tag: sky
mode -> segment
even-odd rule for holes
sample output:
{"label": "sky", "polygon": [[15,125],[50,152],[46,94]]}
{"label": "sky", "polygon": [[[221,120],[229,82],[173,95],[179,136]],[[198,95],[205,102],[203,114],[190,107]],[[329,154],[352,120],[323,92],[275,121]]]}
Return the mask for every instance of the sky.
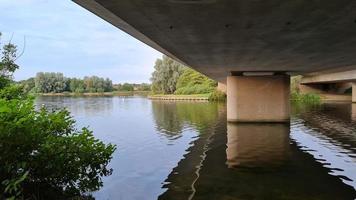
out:
{"label": "sky", "polygon": [[93,75],[110,78],[115,83],[121,83],[125,82],[136,83],[148,82],[156,59],[161,57],[162,54],[141,42],[69,0],[0,0],[0,32],[2,32],[1,42],[4,43],[11,41],[17,45],[20,53],[24,48],[24,53],[16,62],[21,68],[15,72],[14,76],[15,80],[22,80],[35,76],[37,72],[61,72],[68,77],[81,77]]}

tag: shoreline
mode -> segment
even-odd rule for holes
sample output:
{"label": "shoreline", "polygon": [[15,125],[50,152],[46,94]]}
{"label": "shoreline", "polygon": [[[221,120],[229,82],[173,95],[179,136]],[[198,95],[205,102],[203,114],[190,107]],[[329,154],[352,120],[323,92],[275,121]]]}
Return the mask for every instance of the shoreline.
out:
{"label": "shoreline", "polygon": [[175,101],[209,101],[209,94],[203,94],[181,95],[149,95],[150,91],[119,91],[114,92],[92,93],[71,93],[67,92],[61,93],[41,93],[33,94],[37,96],[58,97],[103,97],[108,96],[106,97],[115,96],[126,96],[139,95],[146,96],[148,99],[153,100]]}
{"label": "shoreline", "polygon": [[78,97],[83,96],[125,96],[136,95],[140,95],[149,96],[147,95],[151,92],[149,91],[116,91],[112,92],[104,92],[100,93],[98,92],[92,93],[88,92],[84,93],[74,93],[70,92],[58,93],[37,93],[33,95],[40,96],[78,96]]}
{"label": "shoreline", "polygon": [[209,101],[209,94],[194,94],[192,95],[150,95],[149,94],[148,99],[154,100],[158,100],[175,101]]}

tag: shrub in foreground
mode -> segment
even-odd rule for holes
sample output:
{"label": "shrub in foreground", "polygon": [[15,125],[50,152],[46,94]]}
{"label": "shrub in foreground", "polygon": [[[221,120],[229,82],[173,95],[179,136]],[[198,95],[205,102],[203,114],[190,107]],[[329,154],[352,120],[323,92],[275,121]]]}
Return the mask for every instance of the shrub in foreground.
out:
{"label": "shrub in foreground", "polygon": [[105,144],[94,137],[91,131],[86,128],[80,130],[74,129],[74,121],[67,110],[49,111],[42,107],[39,111],[34,110],[33,100],[29,99],[24,100],[16,99],[0,99],[0,171],[0,175],[2,195],[0,199],[10,198],[15,199],[49,199],[55,194],[56,199],[61,195],[67,198],[84,194],[88,192],[98,190],[102,185],[101,177],[111,175],[112,169],[106,168],[116,147],[111,144]]}

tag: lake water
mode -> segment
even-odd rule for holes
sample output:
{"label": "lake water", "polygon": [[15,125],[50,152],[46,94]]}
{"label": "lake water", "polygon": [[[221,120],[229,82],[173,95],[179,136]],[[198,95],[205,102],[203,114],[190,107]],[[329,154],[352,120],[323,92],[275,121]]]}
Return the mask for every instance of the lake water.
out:
{"label": "lake water", "polygon": [[92,195],[97,199],[130,200],[188,200],[192,199],[201,200],[277,200],[281,199],[298,200],[356,200],[356,104],[325,104],[316,108],[308,108],[294,105],[290,124],[266,123],[259,124],[249,123],[226,123],[226,104],[202,102],[185,102],[153,101],[137,96],[128,97],[40,97],[36,100],[37,105],[45,105],[52,108],[67,107],[77,121],[78,127],[89,126],[97,138],[118,145],[110,165],[114,170],[112,175],[104,178],[104,187]]}

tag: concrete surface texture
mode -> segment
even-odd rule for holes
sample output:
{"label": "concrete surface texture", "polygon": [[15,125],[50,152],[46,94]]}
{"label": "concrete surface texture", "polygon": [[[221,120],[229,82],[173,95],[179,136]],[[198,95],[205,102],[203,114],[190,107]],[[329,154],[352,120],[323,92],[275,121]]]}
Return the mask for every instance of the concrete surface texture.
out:
{"label": "concrete surface texture", "polygon": [[356,49],[356,0],[325,0],[321,1],[301,0],[267,0],[129,0],[74,0],[75,2],[157,50],[182,62],[218,81],[225,80],[227,76],[234,72],[253,71],[279,71],[300,74],[328,69],[335,69],[348,66],[355,69],[356,59],[355,53]]}
{"label": "concrete surface texture", "polygon": [[290,112],[290,104],[289,100],[290,88],[290,77],[286,75],[282,75],[278,76],[257,76],[253,77],[239,76],[227,76],[227,120],[234,122],[289,122]]}
{"label": "concrete surface texture", "polygon": [[222,92],[226,94],[227,92],[227,87],[225,83],[218,82],[217,90]]}

